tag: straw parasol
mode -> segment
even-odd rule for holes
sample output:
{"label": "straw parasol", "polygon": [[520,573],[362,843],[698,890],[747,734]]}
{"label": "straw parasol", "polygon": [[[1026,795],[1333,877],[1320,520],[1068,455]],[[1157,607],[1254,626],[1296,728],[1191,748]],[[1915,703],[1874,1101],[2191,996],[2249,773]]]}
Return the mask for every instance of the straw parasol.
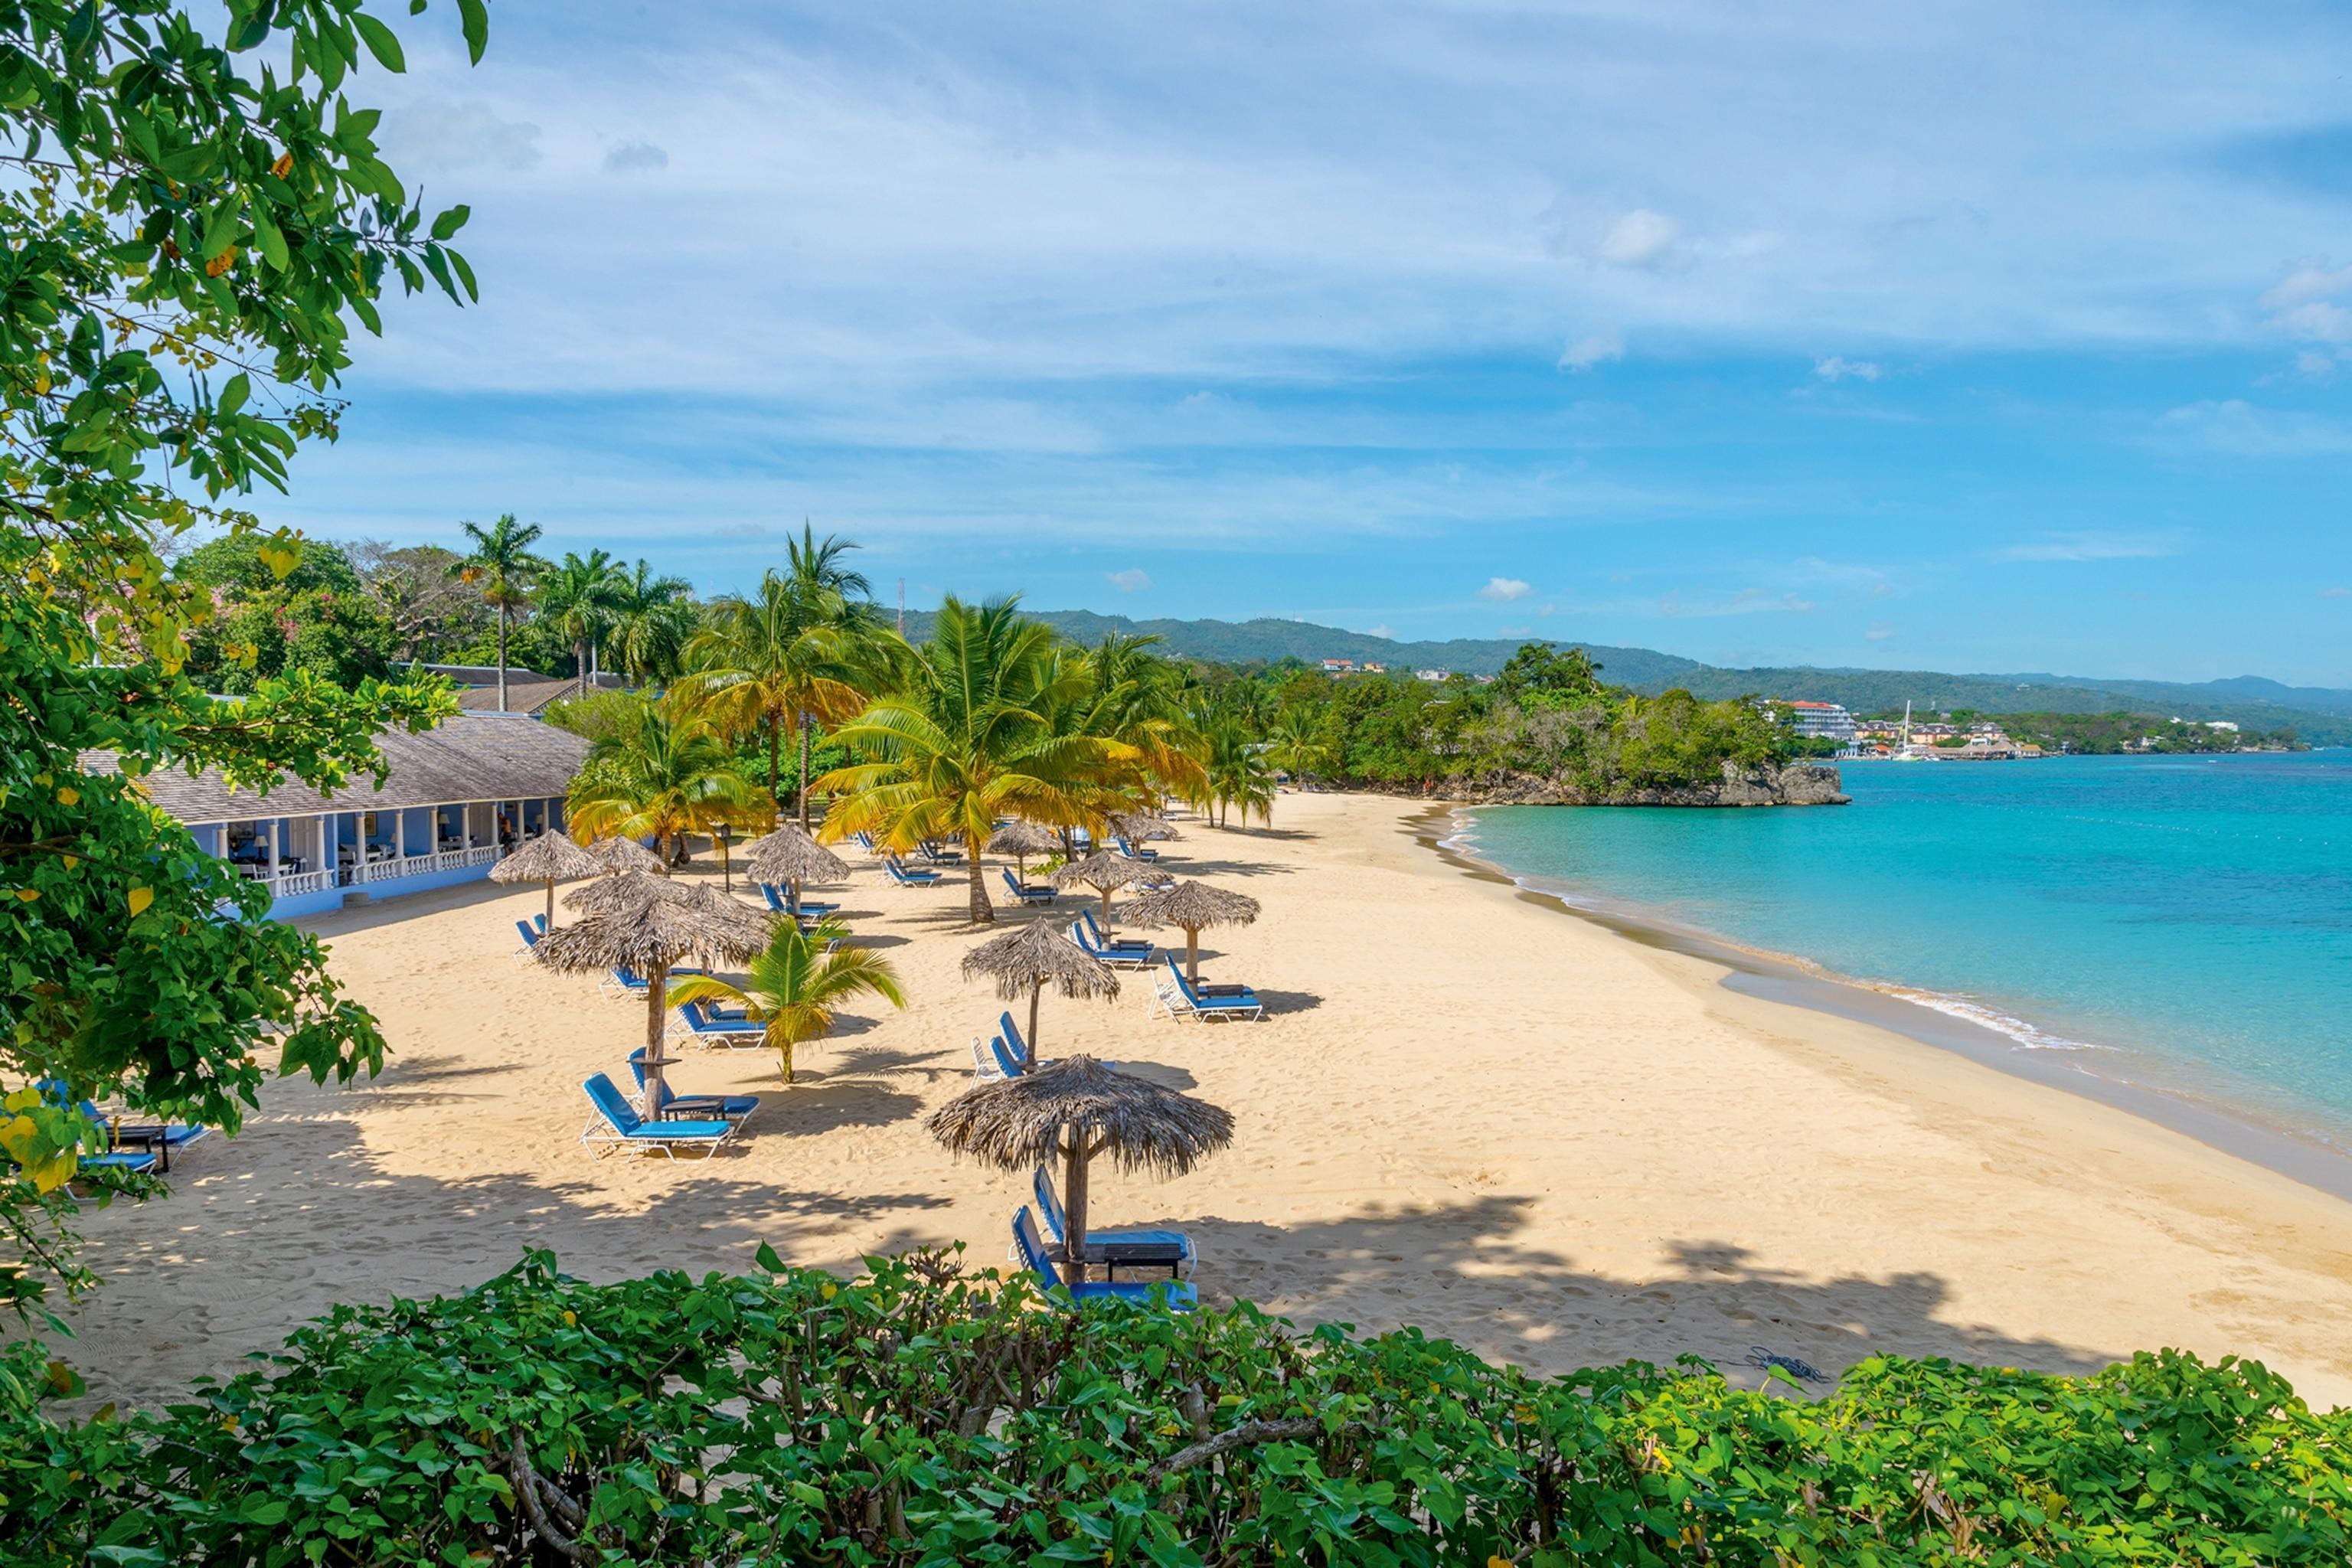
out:
{"label": "straw parasol", "polygon": [[1012,1078],[972,1087],[930,1114],[924,1126],[948,1149],[1005,1170],[1022,1171],[1060,1156],[1065,1163],[1066,1256],[1083,1257],[1087,1221],[1088,1164],[1096,1155],[1109,1155],[1124,1172],[1147,1171],[1163,1177],[1180,1175],[1232,1142],[1234,1118],[1223,1109],[1123,1072],[1080,1054]]}
{"label": "straw parasol", "polygon": [[1044,988],[1052,984],[1065,997],[1115,999],[1119,992],[1118,981],[1108,967],[1076,946],[1058,921],[1051,917],[1032,921],[1020,929],[999,935],[971,950],[961,963],[965,978],[991,977],[1001,999],[1016,1002],[1025,994],[1029,1002],[1029,1027],[1024,1038],[1024,1068],[1035,1067],[1039,998]]}
{"label": "straw parasol", "polygon": [[587,847],[589,852],[599,858],[604,871],[610,873],[639,871],[651,873],[660,870],[663,863],[660,858],[632,838],[615,836],[598,840]]}
{"label": "straw parasol", "polygon": [[1047,854],[1060,851],[1065,847],[1057,835],[1033,823],[1016,820],[995,831],[986,842],[985,848],[992,852],[1015,857],[1019,879],[1026,882],[1025,859],[1028,854]]}
{"label": "straw parasol", "polygon": [[1262,910],[1258,901],[1246,896],[1216,889],[1197,881],[1185,880],[1163,890],[1146,894],[1129,902],[1126,914],[1132,922],[1148,927],[1179,926],[1187,933],[1187,983],[1197,985],[1198,931],[1208,927],[1252,924]]}
{"label": "straw parasol", "polygon": [[606,868],[602,859],[563,833],[549,831],[533,839],[493,865],[488,874],[491,880],[502,883],[544,882],[547,891],[546,924],[552,929],[555,908],[554,883],[598,876]]}
{"label": "straw parasol", "polygon": [[1116,833],[1136,842],[1144,842],[1176,839],[1181,837],[1172,825],[1158,816],[1141,812],[1111,813],[1108,821]]}
{"label": "straw parasol", "polygon": [[599,972],[627,967],[647,983],[647,1004],[645,1108],[650,1116],[662,1102],[667,983],[670,966],[696,954],[740,963],[767,949],[773,927],[768,918],[702,886],[684,884],[647,872],[616,874],[565,896],[566,904],[584,911],[584,918],[542,940],[533,951],[536,960],[560,972]]}
{"label": "straw parasol", "polygon": [[850,873],[847,864],[795,826],[787,824],[741,847],[747,873],[755,881],[771,884],[782,883],[787,889],[787,908],[797,913],[802,885],[812,882],[832,882],[845,879]]}
{"label": "straw parasol", "polygon": [[1110,902],[1112,891],[1133,885],[1152,874],[1145,865],[1111,850],[1100,850],[1055,870],[1047,879],[1057,890],[1082,884],[1097,889],[1102,904],[1102,922],[1107,936],[1110,929]]}

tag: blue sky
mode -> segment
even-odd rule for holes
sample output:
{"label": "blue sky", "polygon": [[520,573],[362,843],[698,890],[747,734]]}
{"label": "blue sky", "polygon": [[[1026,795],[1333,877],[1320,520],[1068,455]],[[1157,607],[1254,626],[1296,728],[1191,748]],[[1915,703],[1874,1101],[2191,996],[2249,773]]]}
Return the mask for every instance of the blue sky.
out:
{"label": "blue sky", "polygon": [[2352,14],[2333,6],[1561,5],[650,5],[500,0],[485,63],[466,70],[440,7],[408,27],[408,77],[367,76],[395,165],[436,204],[467,200],[481,306],[404,305],[362,362],[341,443],[307,454],[274,517],[327,536],[453,540],[458,520],[517,511],[564,547],[644,554],[712,592],[753,581],[803,518],[859,539],[877,583],[924,605],[948,590],[1147,616],[1291,616],[1408,637],[1540,634],[1653,647],[1707,659],[2204,679],[2242,673],[2352,686]]}

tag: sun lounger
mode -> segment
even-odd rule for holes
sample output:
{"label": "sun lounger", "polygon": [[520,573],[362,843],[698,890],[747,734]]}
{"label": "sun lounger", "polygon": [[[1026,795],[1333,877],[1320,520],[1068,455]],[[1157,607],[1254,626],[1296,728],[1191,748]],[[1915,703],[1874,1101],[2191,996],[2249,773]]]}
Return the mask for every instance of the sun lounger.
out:
{"label": "sun lounger", "polygon": [[[610,971],[607,977],[600,983],[600,990],[605,994],[625,998],[642,998],[648,988],[647,981],[630,968],[622,965]],[[698,968],[679,967],[667,970],[669,978],[703,973]]]}
{"label": "sun lounger", "polygon": [[[761,1101],[759,1096],[678,1095],[664,1079],[661,1100],[656,1109],[656,1116],[681,1118],[718,1118],[740,1124],[757,1110]],[[642,1099],[646,1087],[645,1047],[639,1046],[629,1054],[629,1065]]]}
{"label": "sun lounger", "polygon": [[931,887],[942,880],[939,872],[925,869],[908,868],[896,855],[885,858],[885,868],[893,881],[901,887]]}
{"label": "sun lounger", "polygon": [[799,903],[796,912],[782,889],[772,884],[759,882],[759,887],[771,910],[777,914],[796,913],[803,922],[806,923],[838,911],[841,906],[837,903],[824,903],[804,900]]}
{"label": "sun lounger", "polygon": [[626,1100],[608,1076],[599,1073],[583,1082],[594,1113],[581,1133],[581,1142],[597,1158],[622,1149],[638,1152],[656,1152],[674,1159],[681,1149],[699,1150],[707,1155],[732,1138],[740,1124],[722,1119],[679,1121],[650,1121],[642,1117]]}
{"label": "sun lounger", "polygon": [[1166,976],[1155,976],[1152,1015],[1164,1012],[1173,1019],[1192,1018],[1197,1021],[1246,1019],[1254,1022],[1262,1018],[1265,1006],[1249,988],[1241,986],[1197,987],[1189,983],[1172,953],[1166,954]]}
{"label": "sun lounger", "polygon": [[516,925],[521,940],[521,945],[513,955],[519,960],[529,958],[543,934],[540,928],[529,921],[518,920]]}
{"label": "sun lounger", "polygon": [[1095,945],[1106,951],[1139,951],[1149,953],[1156,945],[1149,939],[1130,938],[1113,938],[1105,931],[1097,921],[1091,907],[1081,910],[1081,917]]}
{"label": "sun lounger", "polygon": [[963,859],[961,852],[951,847],[942,846],[934,840],[922,840],[918,847],[918,852],[926,859],[936,865],[960,865]]}
{"label": "sun lounger", "polygon": [[988,1046],[983,1046],[980,1037],[976,1035],[971,1037],[970,1047],[973,1059],[975,1081],[982,1083],[999,1081],[1018,1074],[1007,1072],[1000,1055],[1003,1047],[1001,1039],[992,1039]]}
{"label": "sun lounger", "polygon": [[1008,1079],[1021,1078],[1026,1070],[1021,1051],[1007,1043],[1001,1034],[991,1037],[990,1049],[997,1069],[997,1076]]}
{"label": "sun lounger", "polygon": [[709,1045],[733,1047],[765,1045],[765,1024],[744,1017],[733,1018],[714,1017],[700,1003],[684,1003],[675,1008],[669,1030],[674,1037],[682,1031],[687,1039]]}
{"label": "sun lounger", "polygon": [[[1166,1268],[1172,1278],[1190,1273],[1199,1255],[1189,1235],[1179,1230],[1137,1227],[1100,1228],[1089,1226],[1085,1244],[1088,1262],[1101,1261],[1114,1279],[1119,1268]],[[1041,1163],[1033,1173],[1033,1191],[1045,1234],[1057,1249],[1066,1250],[1066,1216],[1048,1168]]]}
{"label": "sun lounger", "polygon": [[1013,1221],[1013,1240],[1022,1262],[1047,1291],[1059,1288],[1077,1305],[1097,1300],[1116,1300],[1150,1306],[1161,1302],[1176,1311],[1191,1310],[1197,1304],[1197,1292],[1188,1281],[1090,1281],[1084,1279],[1082,1269],[1074,1268],[1066,1275],[1044,1245],[1028,1205],[1022,1206]]}
{"label": "sun lounger", "polygon": [[[208,1136],[212,1129],[202,1124],[117,1121],[87,1098],[73,1103],[84,1119],[108,1134],[110,1147],[107,1153],[82,1157],[82,1167],[168,1173],[173,1154]],[[36,1087],[47,1102],[62,1108],[68,1104],[68,1089],[62,1079],[48,1078],[38,1080]]]}
{"label": "sun lounger", "polygon": [[882,852],[868,832],[859,830],[854,836],[857,843],[870,854],[878,855]]}
{"label": "sun lounger", "polygon": [[1148,847],[1139,847],[1124,836],[1115,837],[1115,842],[1121,855],[1128,859],[1143,862],[1156,862],[1160,858],[1159,852]]}
{"label": "sun lounger", "polygon": [[1017,881],[1010,868],[1001,868],[1001,874],[1007,888],[1019,902],[1025,904],[1051,904],[1057,896],[1057,890],[1046,884],[1028,885]]}
{"label": "sun lounger", "polygon": [[1108,947],[1102,946],[1087,929],[1091,922],[1074,921],[1069,929],[1070,938],[1079,949],[1097,961],[1114,967],[1142,968],[1151,962],[1153,948],[1149,942]]}

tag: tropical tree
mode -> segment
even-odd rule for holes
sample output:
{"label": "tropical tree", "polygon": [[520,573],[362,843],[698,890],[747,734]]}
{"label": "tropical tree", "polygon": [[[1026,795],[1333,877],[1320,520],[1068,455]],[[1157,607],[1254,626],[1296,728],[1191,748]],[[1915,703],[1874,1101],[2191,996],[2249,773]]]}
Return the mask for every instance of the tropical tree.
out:
{"label": "tropical tree", "polygon": [[538,524],[520,524],[512,512],[499,516],[488,531],[468,521],[460,526],[474,546],[461,564],[465,580],[477,585],[482,598],[498,615],[498,685],[499,711],[508,710],[508,652],[510,624],[514,612],[529,604],[536,580],[547,570],[547,563],[529,551],[543,532]]}
{"label": "tropical tree", "polygon": [[831,534],[820,542],[805,524],[802,540],[789,544],[787,571],[765,573],[755,595],[724,596],[713,602],[709,626],[688,643],[684,656],[690,671],[677,683],[679,696],[730,735],[766,735],[771,794],[780,793],[780,742],[786,728],[797,728],[800,752],[798,813],[803,829],[810,826],[808,759],[814,723],[837,724],[860,711],[893,661],[887,637],[869,601],[867,579],[846,566],[844,558],[856,545]]}
{"label": "tropical tree", "polygon": [[1193,795],[1205,782],[1206,739],[1187,712],[1186,671],[1153,650],[1160,637],[1111,633],[1094,647],[1075,656],[1086,692],[1076,711],[1066,716],[1066,728],[1118,743],[1128,753],[1128,766],[1108,779],[1116,809],[1155,808],[1163,795]]}
{"label": "tropical tree", "polygon": [[1238,716],[1219,713],[1206,726],[1209,752],[1205,769],[1206,785],[1198,800],[1215,811],[1219,826],[1225,825],[1229,809],[1238,805],[1245,827],[1253,811],[1270,825],[1275,788],[1272,772],[1254,732]]}
{"label": "tropical tree", "polygon": [[672,672],[696,622],[691,585],[683,578],[670,575],[654,577],[646,562],[640,557],[632,571],[617,578],[612,621],[606,642],[614,661],[629,680],[642,684]]}
{"label": "tropical tree", "polygon": [[1322,731],[1318,716],[1303,708],[1294,707],[1278,714],[1267,733],[1264,754],[1265,763],[1296,781],[1329,767],[1334,752]]}
{"label": "tropical tree", "polygon": [[762,1024],[764,1042],[779,1050],[784,1082],[793,1081],[794,1047],[829,1034],[841,1005],[858,995],[874,994],[902,1009],[907,1004],[895,966],[874,950],[834,945],[846,929],[828,921],[804,932],[796,921],[782,920],[768,950],[751,959],[744,983],[739,986],[713,975],[683,976],[672,982],[667,994],[670,1004],[713,1001],[742,1006],[751,1020]]}
{"label": "tropical tree", "polygon": [[726,826],[743,826],[773,823],[774,798],[738,771],[732,749],[715,727],[698,716],[678,713],[671,702],[646,702],[611,733],[593,739],[567,796],[567,820],[573,834],[586,843],[607,837],[656,837],[664,847],[665,865],[686,861],[686,835]]}
{"label": "tropical tree", "polygon": [[561,563],[546,572],[539,585],[541,616],[572,644],[578,691],[583,698],[589,689],[591,660],[594,648],[613,626],[625,579],[619,563],[602,549],[594,549],[585,557],[568,552]]}
{"label": "tropical tree", "polygon": [[823,837],[832,840],[862,829],[891,850],[907,851],[928,840],[953,838],[966,848],[971,920],[987,924],[995,917],[982,870],[982,849],[999,817],[1013,814],[1052,826],[1097,820],[1106,785],[1137,766],[1136,749],[1122,742],[1055,725],[1047,716],[1083,695],[1085,674],[1056,656],[1053,629],[1020,616],[1011,597],[972,606],[950,595],[940,606],[930,640],[917,651],[903,690],[876,700],[835,736],[867,761],[835,770],[816,781],[817,787],[842,797],[826,816]]}

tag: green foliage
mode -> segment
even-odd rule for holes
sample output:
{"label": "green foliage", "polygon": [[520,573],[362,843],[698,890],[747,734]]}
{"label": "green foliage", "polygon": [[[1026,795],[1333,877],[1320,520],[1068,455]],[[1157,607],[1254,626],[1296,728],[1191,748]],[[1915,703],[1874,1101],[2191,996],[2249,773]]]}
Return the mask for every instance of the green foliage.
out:
{"label": "green foliage", "polygon": [[774,824],[776,805],[769,793],[737,770],[732,751],[714,727],[675,701],[640,701],[607,733],[595,737],[567,794],[566,815],[572,832],[584,842],[609,837],[659,839],[675,864],[688,858],[687,836],[724,826],[764,831]]}
{"label": "green foliage", "polygon": [[876,949],[834,945],[847,929],[828,921],[805,932],[795,921],[781,921],[767,950],[752,957],[741,986],[713,975],[690,975],[673,979],[667,996],[670,1004],[715,1001],[745,1008],[752,1020],[764,1024],[764,1042],[779,1051],[783,1081],[793,1081],[794,1047],[828,1035],[841,1005],[868,994],[903,1009],[906,1000],[895,966]]}
{"label": "green foliage", "polygon": [[252,533],[236,533],[206,543],[175,563],[174,576],[205,592],[211,612],[186,637],[189,673],[215,692],[249,693],[259,680],[302,671],[344,688],[391,675],[395,635],[391,623],[339,547],[316,541],[305,545],[297,566],[280,580],[262,555],[272,547]]}
{"label": "green foliage", "polygon": [[[594,689],[583,696],[562,699],[549,705],[544,715],[545,721],[594,742],[621,742],[638,731],[644,722],[643,715],[655,700],[641,691],[620,689]],[[738,757],[739,772],[750,773]]]}
{"label": "green foliage", "polygon": [[447,1564],[486,1561],[922,1564],[991,1563],[1485,1564],[1999,1565],[2341,1564],[2352,1552],[2352,1415],[2315,1414],[2259,1364],[2153,1353],[2084,1377],[1886,1359],[1864,1361],[1822,1399],[1731,1388],[1696,1362],[1671,1372],[1636,1363],[1539,1380],[1408,1330],[1360,1340],[1330,1327],[1305,1336],[1246,1306],[1177,1315],[1110,1303],[1076,1313],[931,1255],[877,1260],[855,1282],[785,1267],[762,1248],[763,1273],[588,1284],[562,1278],[544,1253],[459,1299],[336,1310],[296,1334],[274,1368],[201,1389],[163,1413],[56,1425],[24,1403],[0,1404],[0,1557],[31,1565],[132,1563]]}

